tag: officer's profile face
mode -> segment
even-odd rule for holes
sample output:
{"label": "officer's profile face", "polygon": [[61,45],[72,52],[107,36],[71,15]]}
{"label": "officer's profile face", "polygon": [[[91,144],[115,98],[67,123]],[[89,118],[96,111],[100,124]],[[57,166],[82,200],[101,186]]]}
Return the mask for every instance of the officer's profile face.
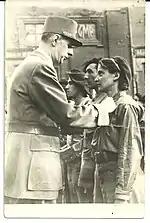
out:
{"label": "officer's profile face", "polygon": [[95,79],[97,76],[97,64],[96,63],[92,63],[88,65],[85,70],[85,77],[87,80],[88,86],[89,88],[94,89],[95,88],[97,84],[96,85]]}
{"label": "officer's profile face", "polygon": [[73,55],[73,49],[71,45],[70,46],[70,41],[67,39],[63,37],[62,37],[56,41],[55,48],[55,61],[57,61],[57,63],[61,64],[67,59]]}
{"label": "officer's profile face", "polygon": [[75,99],[77,96],[79,92],[79,90],[75,83],[69,78],[68,83],[65,88],[65,89],[68,99]]}

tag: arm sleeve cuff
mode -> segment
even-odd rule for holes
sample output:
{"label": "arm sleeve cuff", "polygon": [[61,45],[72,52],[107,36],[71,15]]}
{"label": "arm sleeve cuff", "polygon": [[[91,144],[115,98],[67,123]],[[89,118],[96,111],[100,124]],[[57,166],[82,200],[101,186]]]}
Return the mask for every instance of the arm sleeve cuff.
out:
{"label": "arm sleeve cuff", "polygon": [[117,191],[115,194],[115,199],[128,200],[130,199],[130,192],[128,191]]}

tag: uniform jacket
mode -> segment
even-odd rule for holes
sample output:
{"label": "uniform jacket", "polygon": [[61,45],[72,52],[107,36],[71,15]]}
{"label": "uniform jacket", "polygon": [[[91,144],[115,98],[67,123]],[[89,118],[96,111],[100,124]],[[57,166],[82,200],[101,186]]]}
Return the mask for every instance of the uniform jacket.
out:
{"label": "uniform jacket", "polygon": [[[65,93],[57,78],[57,74],[51,58],[39,49],[38,49],[32,53],[16,68],[9,83],[8,100],[7,110],[8,110],[6,125],[5,161],[5,194],[6,196],[22,198],[53,199],[55,196],[57,191],[62,187],[61,170],[59,155],[59,151],[60,147],[59,140],[57,133],[57,123],[58,123],[65,128],[69,126],[86,126],[91,127],[96,126],[96,122],[97,110],[93,107],[89,107],[86,109],[68,103]],[[48,135],[38,133],[36,128],[44,129],[46,128],[49,133]],[[29,132],[23,132],[23,126],[27,126]],[[15,132],[16,127],[21,129]]]}
{"label": "uniform jacket", "polygon": [[140,171],[140,160],[143,153],[142,141],[141,137],[140,128],[139,124],[143,114],[143,108],[134,101],[131,96],[127,95],[126,92],[121,92],[118,96],[116,102],[118,107],[110,115],[110,122],[109,126],[105,126],[97,128],[95,133],[93,137],[92,144],[96,151],[108,151],[116,153],[118,157],[116,173],[116,179],[115,198],[118,199],[128,200],[130,197],[130,192],[132,192],[133,187],[138,171]]}

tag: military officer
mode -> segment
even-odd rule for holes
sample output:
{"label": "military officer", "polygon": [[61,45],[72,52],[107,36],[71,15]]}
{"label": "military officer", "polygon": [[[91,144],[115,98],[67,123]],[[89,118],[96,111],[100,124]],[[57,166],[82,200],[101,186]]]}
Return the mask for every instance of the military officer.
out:
{"label": "military officer", "polygon": [[[54,67],[54,63],[60,64],[73,55],[73,47],[77,47],[81,46],[81,42],[76,39],[77,23],[73,20],[67,18],[57,17],[47,17],[43,28],[43,32],[38,49],[31,53],[15,70],[9,83],[8,100],[8,119],[6,123],[5,163],[5,197],[8,203],[55,203],[58,196],[58,192],[62,187],[62,177],[59,153],[60,145],[58,134],[58,124],[69,131],[75,127],[94,127],[103,124],[108,124],[109,120],[108,115],[109,109],[98,106],[75,106],[71,102],[69,105],[64,89],[60,84],[57,77],[57,73]],[[115,106],[112,99],[112,110]]]}

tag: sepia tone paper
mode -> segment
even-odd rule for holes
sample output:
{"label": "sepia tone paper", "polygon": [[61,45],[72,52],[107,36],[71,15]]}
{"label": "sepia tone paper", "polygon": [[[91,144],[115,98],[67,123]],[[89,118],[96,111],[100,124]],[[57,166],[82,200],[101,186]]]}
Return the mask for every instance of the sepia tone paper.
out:
{"label": "sepia tone paper", "polygon": [[[94,55],[110,56],[120,52],[121,56],[125,56],[132,64],[134,76],[134,80],[132,83],[131,94],[135,95],[136,93],[145,94],[145,76],[143,74],[145,67],[145,1],[136,1],[126,0],[118,1],[114,0],[104,1],[94,1],[90,0],[76,1],[72,0],[52,1],[20,1],[8,0],[5,5],[5,89],[5,101],[7,101],[7,93],[6,95],[7,84],[13,71],[19,64],[31,51],[35,49],[40,39],[41,35],[42,24],[47,15],[69,16],[77,19],[79,23],[77,37],[83,41],[85,50],[89,48],[89,54],[83,51],[81,56],[87,59]],[[4,216],[7,218],[89,218],[144,218],[145,208],[144,203],[140,204],[117,205],[105,204],[59,204],[61,203],[53,205],[35,204],[34,205],[28,204],[4,204]],[[70,68],[70,64],[65,63],[62,67],[56,67],[59,78],[64,77],[66,72]],[[77,57],[75,52],[71,64],[75,67],[79,66],[85,61]],[[115,18],[114,13],[124,15],[126,14],[126,7],[128,12],[128,16],[119,21]],[[137,190],[142,184],[144,179],[142,178],[137,186]],[[107,42],[107,34],[112,40]],[[105,19],[105,14],[107,11],[107,25]],[[93,18],[93,22],[92,24],[88,17]],[[121,33],[126,33],[124,40]],[[132,50],[128,50],[126,46],[130,46]],[[97,22],[100,17],[100,27]],[[107,30],[104,29],[106,24]],[[117,31],[117,26],[119,27]]]}

